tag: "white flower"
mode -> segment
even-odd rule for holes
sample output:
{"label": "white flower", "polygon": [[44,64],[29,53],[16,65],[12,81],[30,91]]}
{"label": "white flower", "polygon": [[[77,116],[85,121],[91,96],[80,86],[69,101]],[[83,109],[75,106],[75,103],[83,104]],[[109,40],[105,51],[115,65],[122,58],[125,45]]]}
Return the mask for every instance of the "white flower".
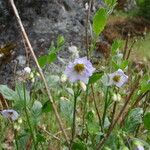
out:
{"label": "white flower", "polygon": [[3,116],[14,121],[18,119],[19,115],[16,111],[11,109],[6,109],[8,110],[2,110],[1,113]]}
{"label": "white flower", "polygon": [[30,67],[26,67],[25,66],[24,71],[26,74],[30,74],[31,72],[31,68]]}
{"label": "white flower", "polygon": [[109,77],[109,85],[116,85],[117,87],[121,87],[122,86],[127,82],[128,78],[128,76],[124,74],[124,72],[120,69],[117,70],[117,71],[113,73],[108,75]]}

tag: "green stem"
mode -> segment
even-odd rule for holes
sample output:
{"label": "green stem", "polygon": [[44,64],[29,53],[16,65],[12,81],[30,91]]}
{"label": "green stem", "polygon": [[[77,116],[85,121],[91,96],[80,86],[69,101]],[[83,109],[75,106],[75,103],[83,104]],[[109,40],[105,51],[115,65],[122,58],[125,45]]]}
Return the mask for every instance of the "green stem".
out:
{"label": "green stem", "polygon": [[19,150],[18,142],[17,137],[17,132],[14,128],[13,123],[12,126],[14,134],[15,140],[16,150]]}
{"label": "green stem", "polygon": [[109,87],[107,87],[106,92],[105,100],[104,111],[102,119],[102,124],[104,128],[105,119],[108,106],[108,99]]}
{"label": "green stem", "polygon": [[86,93],[84,102],[83,111],[83,123],[82,128],[83,126],[82,133],[83,135],[83,131],[85,124],[85,118],[86,112],[87,108],[86,110],[87,105],[87,101],[89,88],[89,85],[87,85]]}
{"label": "green stem", "polygon": [[25,106],[25,113],[28,125],[29,125],[30,132],[33,139],[33,141],[34,149],[37,150],[36,142],[35,141],[34,133],[32,129],[32,128],[29,117],[27,108],[26,103],[26,95],[25,82],[23,85],[24,98]]}
{"label": "green stem", "polygon": [[77,103],[77,99],[81,92],[79,89],[79,85],[78,88],[78,89],[76,93],[74,93],[74,104],[73,117],[72,129],[72,133],[71,146],[71,148],[74,140],[76,129],[76,109]]}

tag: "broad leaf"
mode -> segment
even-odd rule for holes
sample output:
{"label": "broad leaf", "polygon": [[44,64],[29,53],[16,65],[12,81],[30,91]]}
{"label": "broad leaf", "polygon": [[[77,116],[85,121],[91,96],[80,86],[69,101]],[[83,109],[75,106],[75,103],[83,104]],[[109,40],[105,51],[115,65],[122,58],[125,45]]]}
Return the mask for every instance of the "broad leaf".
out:
{"label": "broad leaf", "polygon": [[148,130],[150,131],[150,112],[147,112],[144,116],[143,120],[144,122],[144,127]]}
{"label": "broad leaf", "polygon": [[103,30],[106,24],[107,18],[107,12],[104,8],[100,8],[96,13],[93,19],[93,30],[96,35],[99,36],[99,35]]}
{"label": "broad leaf", "polygon": [[3,96],[5,99],[10,100],[15,100],[16,96],[17,96],[16,92],[11,89],[6,85],[0,85],[0,92]]}
{"label": "broad leaf", "polygon": [[100,79],[102,79],[100,78],[104,75],[103,74],[102,72],[98,73],[99,72],[95,73],[91,76],[89,80],[89,84],[92,84],[96,82]]}

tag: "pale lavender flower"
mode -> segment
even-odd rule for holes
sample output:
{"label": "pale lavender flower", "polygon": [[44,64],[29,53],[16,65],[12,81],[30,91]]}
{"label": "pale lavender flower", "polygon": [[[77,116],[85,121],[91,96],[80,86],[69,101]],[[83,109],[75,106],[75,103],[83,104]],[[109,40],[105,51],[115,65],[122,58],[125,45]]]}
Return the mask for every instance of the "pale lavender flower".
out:
{"label": "pale lavender flower", "polygon": [[117,87],[121,87],[122,86],[127,82],[128,78],[128,76],[124,74],[124,72],[120,69],[117,70],[117,71],[113,73],[108,75],[109,77],[109,85],[116,85]]}
{"label": "pale lavender flower", "polygon": [[134,150],[144,150],[144,147],[142,145],[138,145]]}
{"label": "pale lavender flower", "polygon": [[66,68],[64,73],[65,73],[71,82],[81,81],[85,83],[86,84],[87,84],[90,76],[92,76],[92,75],[95,70],[95,69],[92,65],[92,64],[88,59],[87,61],[87,57],[82,57],[84,58],[78,58],[74,60],[76,61],[69,63],[69,64]]}
{"label": "pale lavender flower", "polygon": [[11,109],[6,109],[8,110],[2,110],[1,112],[2,116],[4,116],[6,118],[10,119],[14,121],[18,119],[19,115],[15,110]]}

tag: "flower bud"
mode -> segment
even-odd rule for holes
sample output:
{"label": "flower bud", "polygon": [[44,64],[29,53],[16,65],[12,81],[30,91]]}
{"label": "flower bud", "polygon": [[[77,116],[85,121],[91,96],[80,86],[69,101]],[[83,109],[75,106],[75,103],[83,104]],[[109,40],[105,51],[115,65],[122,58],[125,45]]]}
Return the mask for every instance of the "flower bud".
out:
{"label": "flower bud", "polygon": [[87,88],[85,83],[81,81],[79,82],[81,87],[83,91],[86,91]]}
{"label": "flower bud", "polygon": [[60,76],[60,80],[63,84],[64,83],[67,81],[67,76],[64,74],[62,74],[61,78]]}
{"label": "flower bud", "polygon": [[121,101],[121,95],[120,94],[116,94],[114,93],[112,98],[113,100],[113,101],[117,102]]}
{"label": "flower bud", "polygon": [[24,71],[26,74],[30,74],[31,72],[31,68],[30,67],[26,67],[25,66]]}

